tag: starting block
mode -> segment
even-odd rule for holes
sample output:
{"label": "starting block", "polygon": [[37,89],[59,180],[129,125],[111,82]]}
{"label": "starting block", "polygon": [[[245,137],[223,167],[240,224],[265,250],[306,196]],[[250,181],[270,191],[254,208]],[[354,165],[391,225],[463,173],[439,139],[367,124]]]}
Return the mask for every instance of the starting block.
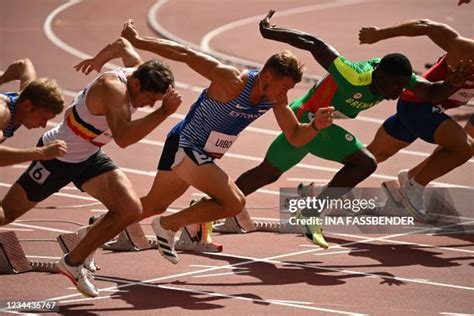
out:
{"label": "starting block", "polygon": [[152,248],[149,241],[145,235],[139,223],[136,223],[129,226],[123,231],[120,233],[116,239],[108,242],[103,245],[103,250],[122,251],[140,251]]}
{"label": "starting block", "polygon": [[14,231],[7,231],[5,232],[0,232],[0,274],[14,274],[32,271],[39,272],[45,272],[58,273],[57,262],[43,261],[32,261],[28,260]]}
{"label": "starting block", "polygon": [[[211,236],[212,226],[209,222],[208,224],[190,225],[181,229],[181,234],[175,245],[176,250],[203,252],[221,252],[223,248],[222,244],[212,242]],[[156,238],[147,238],[144,233],[139,223],[128,226],[124,231],[122,231],[115,240],[105,243],[102,248],[105,250],[118,251],[140,251],[153,248],[157,249],[158,247]],[[196,225],[196,228],[191,227]]]}
{"label": "starting block", "polygon": [[177,250],[189,251],[204,252],[222,252],[223,248],[223,245],[219,243],[213,242],[211,235],[213,228],[212,222],[207,223],[189,225],[181,229],[181,233],[180,237],[176,243],[175,248]]}
{"label": "starting block", "polygon": [[16,235],[15,231],[7,231],[5,232],[0,232],[0,273],[13,274],[31,271],[33,269],[24,252]]}
{"label": "starting block", "polygon": [[247,208],[243,208],[241,212],[235,216],[227,218],[223,221],[217,221],[214,223],[213,230],[217,232],[224,233],[247,233],[252,232],[257,230],[256,226],[250,217],[246,209]]}

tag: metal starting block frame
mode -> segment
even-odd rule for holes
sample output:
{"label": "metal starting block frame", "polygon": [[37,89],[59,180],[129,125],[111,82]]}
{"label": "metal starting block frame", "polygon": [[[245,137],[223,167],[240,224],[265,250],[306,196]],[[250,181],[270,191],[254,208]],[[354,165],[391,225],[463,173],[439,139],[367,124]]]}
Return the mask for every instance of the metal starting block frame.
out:
{"label": "metal starting block frame", "polygon": [[[136,223],[129,226],[119,234],[117,238],[103,245],[103,250],[120,251],[140,251],[148,249],[158,249],[158,244],[156,238],[150,238],[146,237],[139,223]],[[193,241],[185,229],[181,229],[181,234],[175,245],[175,250],[202,252],[222,252],[223,248],[223,245],[215,242],[206,243]]]}
{"label": "metal starting block frame", "polygon": [[41,272],[58,273],[58,266],[57,262],[36,260],[29,260],[25,254],[18,238],[14,231],[7,231],[3,232],[0,232],[0,274],[15,274],[27,272]]}

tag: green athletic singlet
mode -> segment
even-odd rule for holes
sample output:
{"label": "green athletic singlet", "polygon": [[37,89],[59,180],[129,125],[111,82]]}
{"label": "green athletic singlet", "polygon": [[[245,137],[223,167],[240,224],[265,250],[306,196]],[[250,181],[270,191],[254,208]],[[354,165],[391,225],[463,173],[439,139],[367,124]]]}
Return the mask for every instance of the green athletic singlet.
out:
{"label": "green athletic singlet", "polygon": [[[352,63],[340,55],[329,67],[329,73],[319,84],[312,87],[305,96],[296,99],[290,105],[301,123],[307,123],[312,120],[316,111],[322,107],[333,106],[336,110],[335,117],[355,118],[359,112],[370,108],[383,100],[383,96],[375,95],[369,90],[372,82],[372,72],[379,62],[381,58],[375,58],[367,61]],[[355,136],[336,124],[332,124],[331,126],[319,132],[315,138],[304,146],[298,148],[290,145],[282,132],[273,142],[265,157],[273,166],[284,172],[290,169],[300,161],[309,153],[321,158],[342,163],[347,157],[363,148],[363,144]],[[416,82],[416,75],[413,74],[408,88],[412,88]]]}

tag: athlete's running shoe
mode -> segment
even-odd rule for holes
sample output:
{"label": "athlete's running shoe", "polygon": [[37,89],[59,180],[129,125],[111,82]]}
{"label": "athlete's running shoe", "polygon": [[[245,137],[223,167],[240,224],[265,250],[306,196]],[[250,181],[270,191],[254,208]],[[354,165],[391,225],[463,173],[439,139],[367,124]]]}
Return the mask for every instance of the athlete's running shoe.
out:
{"label": "athlete's running shoe", "polygon": [[427,222],[430,220],[429,213],[425,210],[424,205],[423,195],[424,187],[415,182],[412,178],[406,184],[406,186],[400,188],[400,193],[402,200],[402,204],[406,209],[413,217],[419,221],[423,222]]}
{"label": "athlete's running shoe", "polygon": [[68,265],[65,259],[66,255],[65,255],[59,260],[58,266],[59,272],[69,278],[75,286],[79,292],[88,297],[94,297],[98,296],[99,292],[92,282],[93,278],[93,274],[88,270],[83,267],[83,265],[74,266]]}
{"label": "athlete's running shoe", "polygon": [[156,217],[151,224],[157,238],[158,249],[162,256],[172,263],[176,265],[179,261],[178,255],[175,250],[175,237],[176,233],[171,230],[167,230],[162,227],[160,221],[162,217]]}
{"label": "athlete's running shoe", "polygon": [[[325,249],[329,248],[328,244],[325,240],[323,233],[322,225],[320,225],[316,223],[312,224],[300,225],[299,226],[303,233],[305,237],[311,241],[312,243],[317,245]],[[311,219],[309,217],[305,217],[302,213],[303,212],[299,210],[295,213],[296,219],[301,220],[307,220]]]}

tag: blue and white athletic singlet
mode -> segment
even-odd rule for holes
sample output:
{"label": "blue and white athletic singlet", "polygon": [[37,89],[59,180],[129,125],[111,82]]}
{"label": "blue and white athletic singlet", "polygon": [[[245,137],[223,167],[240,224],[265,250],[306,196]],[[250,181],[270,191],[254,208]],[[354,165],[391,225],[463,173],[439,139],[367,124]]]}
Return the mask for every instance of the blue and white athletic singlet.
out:
{"label": "blue and white athletic singlet", "polygon": [[218,158],[222,157],[236,139],[239,133],[255,120],[272,108],[273,104],[267,101],[262,101],[253,106],[250,101],[250,93],[257,77],[258,71],[253,70],[248,72],[248,78],[245,86],[240,95],[228,102],[223,103],[210,99],[207,94],[208,89],[203,90],[197,101],[192,106],[185,119],[178,123],[171,131],[168,136],[179,134],[179,147],[190,148],[206,154],[214,158]]}
{"label": "blue and white athletic singlet", "polygon": [[14,126],[13,123],[15,116],[16,102],[20,94],[12,92],[11,93],[7,92],[5,93],[0,93],[2,95],[6,96],[9,100],[8,104],[10,112],[10,119],[6,128],[2,130],[3,134],[3,136],[0,140],[0,144],[4,142],[7,138],[9,138],[13,136],[15,131],[20,127],[20,125]]}

